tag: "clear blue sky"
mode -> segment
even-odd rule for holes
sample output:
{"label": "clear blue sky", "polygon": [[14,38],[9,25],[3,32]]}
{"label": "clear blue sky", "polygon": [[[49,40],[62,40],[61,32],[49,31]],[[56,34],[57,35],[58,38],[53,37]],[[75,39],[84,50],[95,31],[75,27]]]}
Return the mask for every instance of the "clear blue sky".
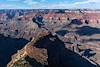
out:
{"label": "clear blue sky", "polygon": [[71,9],[84,8],[99,9],[100,9],[100,0],[0,0],[0,9],[46,9],[44,8],[49,9],[66,9],[70,8]]}

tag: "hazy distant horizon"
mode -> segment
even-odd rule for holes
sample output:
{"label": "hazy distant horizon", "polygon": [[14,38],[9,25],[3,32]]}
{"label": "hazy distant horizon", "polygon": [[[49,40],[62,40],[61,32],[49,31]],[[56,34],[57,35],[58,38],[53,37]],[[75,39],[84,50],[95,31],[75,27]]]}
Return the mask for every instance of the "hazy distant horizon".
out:
{"label": "hazy distant horizon", "polygon": [[100,4],[100,0],[0,0],[0,9],[100,9],[100,5],[98,4]]}
{"label": "hazy distant horizon", "polygon": [[[46,10],[46,9],[49,10],[56,10],[56,8],[36,8],[38,9],[34,8],[0,8],[0,10],[43,10],[41,9]],[[67,10],[65,9],[72,10],[86,10],[84,9],[91,10],[100,10],[100,9],[95,9],[97,8],[94,9],[90,8],[92,9],[86,8],[74,8],[76,9],[72,8],[57,8],[60,9],[65,10],[63,9]]]}

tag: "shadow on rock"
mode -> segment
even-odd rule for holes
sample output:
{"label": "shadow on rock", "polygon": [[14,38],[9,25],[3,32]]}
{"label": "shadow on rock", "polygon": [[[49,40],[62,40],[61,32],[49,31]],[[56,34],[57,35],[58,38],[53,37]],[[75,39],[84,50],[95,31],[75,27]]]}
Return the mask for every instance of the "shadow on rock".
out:
{"label": "shadow on rock", "polygon": [[24,39],[18,39],[9,37],[5,37],[1,35],[0,36],[0,67],[6,67],[7,63],[11,60],[11,56],[15,53],[18,51],[16,50],[19,50],[23,48],[26,44],[27,42],[28,44],[28,41]]}
{"label": "shadow on rock", "polygon": [[81,20],[77,19],[73,19],[70,24],[72,24],[81,25],[82,24]]}
{"label": "shadow on rock", "polygon": [[90,63],[90,62],[83,58],[79,55],[71,51],[66,48],[65,49],[65,44],[60,40],[59,39],[57,36],[53,36],[50,34],[46,36],[39,39],[36,43],[37,44],[36,47],[39,48],[43,48],[47,49],[48,57],[48,67],[98,67],[94,65]]}
{"label": "shadow on rock", "polygon": [[77,28],[79,29],[75,32],[81,36],[85,36],[83,35],[90,36],[96,34],[100,34],[100,29],[99,28],[95,28],[87,26],[82,26],[84,27]]}

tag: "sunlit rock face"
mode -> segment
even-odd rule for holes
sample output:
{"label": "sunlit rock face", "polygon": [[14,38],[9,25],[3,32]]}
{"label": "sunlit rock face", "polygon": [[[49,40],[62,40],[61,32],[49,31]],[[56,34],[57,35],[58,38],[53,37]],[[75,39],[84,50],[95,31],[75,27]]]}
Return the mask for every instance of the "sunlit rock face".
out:
{"label": "sunlit rock face", "polygon": [[16,38],[24,38],[28,40],[30,40],[30,38],[32,38],[34,33],[33,32],[34,30],[35,32],[38,27],[36,24],[31,21],[21,21],[15,20],[17,21],[6,22],[8,23],[3,22],[3,24],[0,24],[0,29],[1,27],[0,32],[0,34],[3,34],[4,36],[8,36]]}
{"label": "sunlit rock face", "polygon": [[94,27],[99,27],[100,23],[100,19],[99,21],[100,17],[100,13],[88,13],[82,14],[72,13],[68,13],[60,14],[50,13],[49,15],[49,13],[43,16],[44,17],[44,21],[49,22],[54,22],[61,23],[61,24],[65,22],[66,24],[70,19],[70,21],[76,19],[80,21],[81,21],[81,23]]}

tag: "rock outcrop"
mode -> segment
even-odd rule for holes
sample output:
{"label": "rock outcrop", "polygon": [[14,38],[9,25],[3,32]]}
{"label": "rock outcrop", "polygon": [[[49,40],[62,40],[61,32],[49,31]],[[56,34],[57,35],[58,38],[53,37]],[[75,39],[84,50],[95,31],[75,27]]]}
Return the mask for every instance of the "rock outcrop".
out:
{"label": "rock outcrop", "polygon": [[[36,60],[36,62],[41,64],[42,66],[39,67],[45,66],[43,67],[63,67],[61,66],[65,67],[69,66],[70,67],[74,67],[74,66],[78,67],[82,66],[80,67],[84,66],[82,67],[86,66],[93,67],[97,67],[96,65],[92,64],[94,62],[89,62],[91,61],[84,59],[86,58],[81,57],[80,55],[73,52],[66,48],[65,47],[64,41],[63,43],[57,36],[53,36],[52,34],[45,30],[43,31],[38,34],[37,35],[35,38],[34,40],[34,38],[27,44],[26,45],[21,51],[17,51],[19,52],[12,57],[12,61],[6,66],[9,67],[14,67],[14,64],[15,66],[17,62],[18,64],[19,60],[23,59],[21,58],[26,58],[27,56]],[[35,66],[34,64],[33,66]]]}
{"label": "rock outcrop", "polygon": [[14,64],[23,58],[24,58],[28,56],[31,58],[33,58],[39,63],[44,64],[42,65],[47,64],[47,51],[45,49],[41,49],[34,47],[36,41],[40,39],[39,38],[43,37],[44,36],[48,35],[48,31],[43,31],[42,29],[42,32],[37,32],[37,35],[34,37],[32,38],[34,39],[30,40],[32,41],[27,44],[26,45],[24,48],[19,51],[14,55],[12,57],[12,61],[6,66],[9,67],[13,67]]}

